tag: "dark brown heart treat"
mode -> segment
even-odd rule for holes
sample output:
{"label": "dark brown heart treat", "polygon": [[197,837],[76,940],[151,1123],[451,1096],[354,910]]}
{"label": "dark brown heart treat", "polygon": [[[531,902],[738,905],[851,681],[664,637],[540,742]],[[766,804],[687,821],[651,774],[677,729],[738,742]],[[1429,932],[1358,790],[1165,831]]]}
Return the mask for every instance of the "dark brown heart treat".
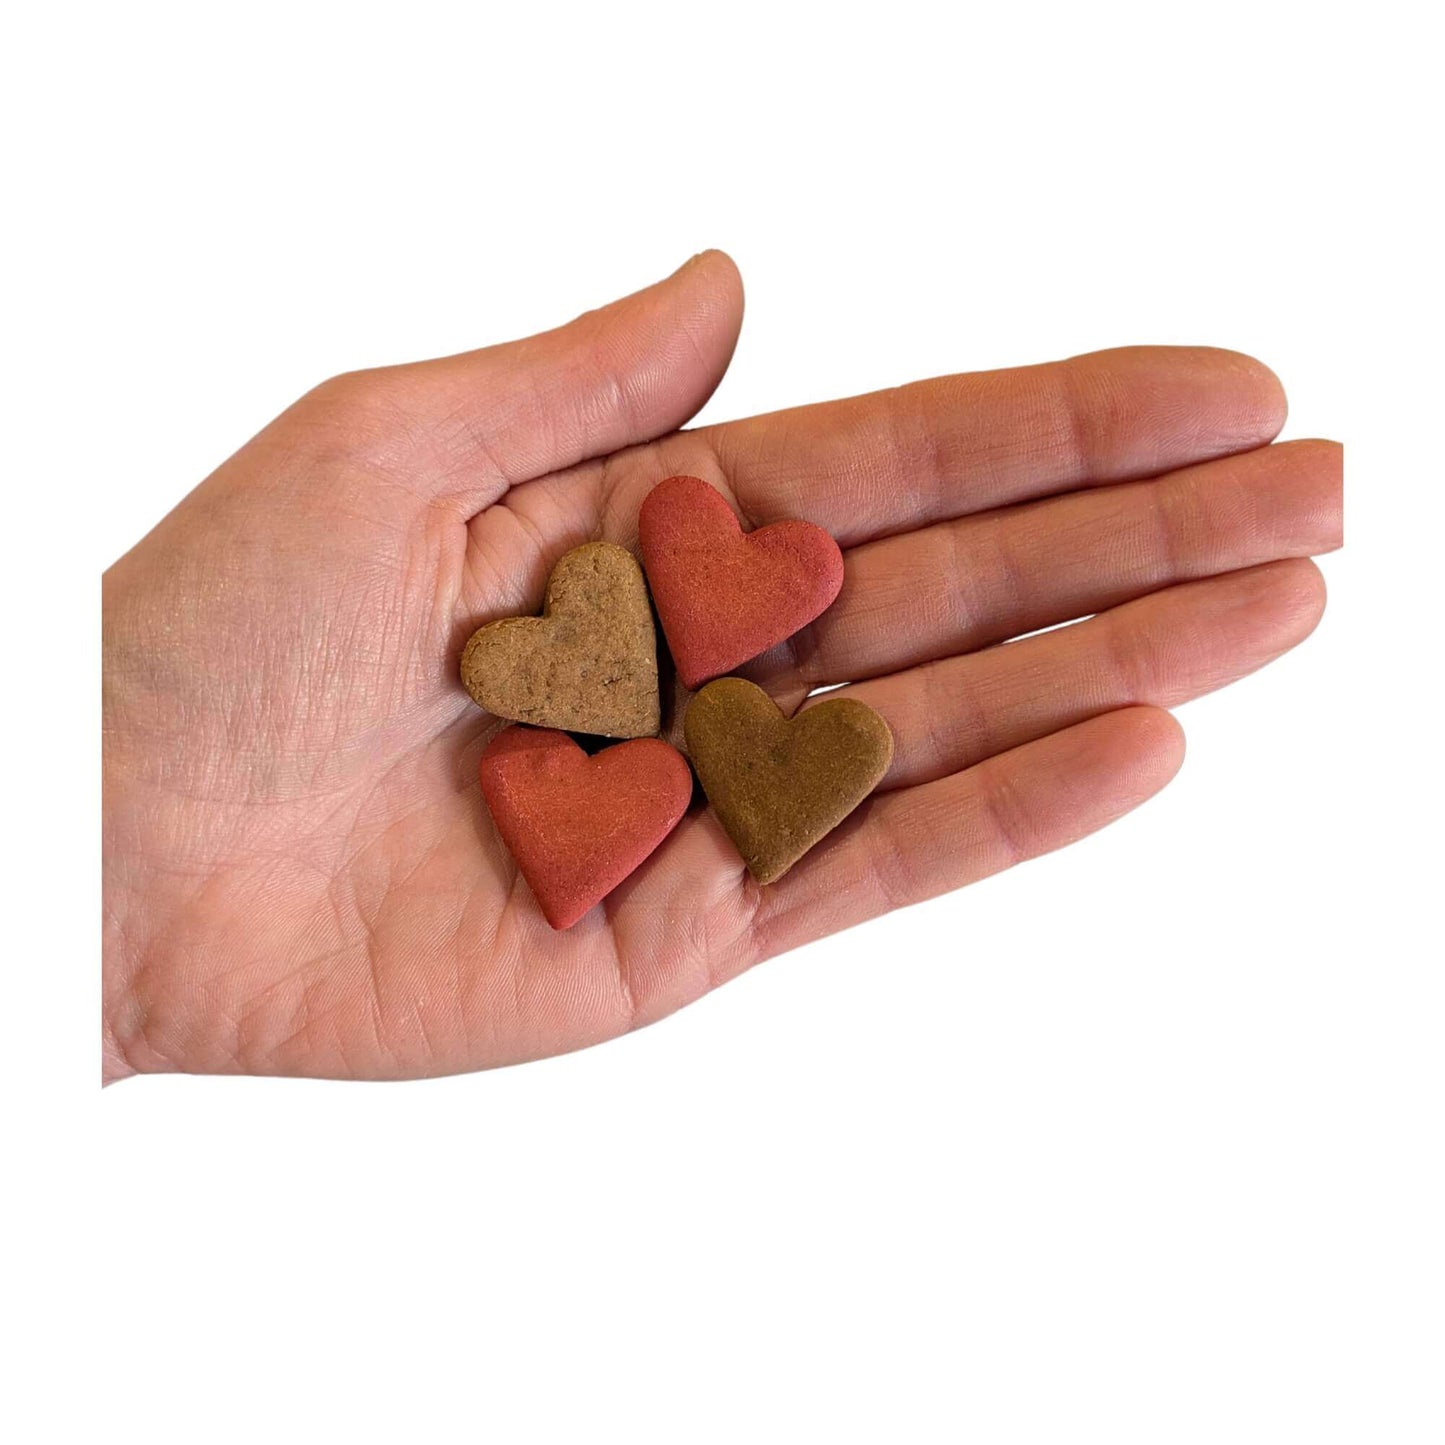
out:
{"label": "dark brown heart treat", "polygon": [[692,698],[684,722],[688,752],[710,804],[758,883],[768,884],[782,877],[795,862],[857,807],[884,775],[892,758],[893,742],[887,723],[869,706],[849,698],[826,700],[788,719],[764,691],[741,678],[729,677],[709,683]]}
{"label": "dark brown heart treat", "polygon": [[555,565],[549,579],[542,616],[507,618],[484,625],[469,639],[461,661],[461,679],[478,705],[499,717],[567,731],[622,738],[653,736],[659,732],[660,714],[655,632],[644,577],[634,557],[621,546],[597,541],[568,551]]}

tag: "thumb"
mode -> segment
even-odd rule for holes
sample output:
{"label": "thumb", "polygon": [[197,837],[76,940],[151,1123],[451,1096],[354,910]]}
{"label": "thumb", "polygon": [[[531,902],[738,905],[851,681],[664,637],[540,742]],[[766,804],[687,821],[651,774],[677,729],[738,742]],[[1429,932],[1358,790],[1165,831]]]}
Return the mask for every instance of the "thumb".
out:
{"label": "thumb", "polygon": [[701,408],[721,380],[735,348],[743,312],[742,282],[735,264],[724,252],[712,250],[697,254],[666,279],[552,330],[526,339],[436,360],[364,374],[385,390],[388,408],[403,410],[411,433],[428,451],[429,499],[454,501],[468,516],[495,501],[510,486],[665,434],[683,424]]}

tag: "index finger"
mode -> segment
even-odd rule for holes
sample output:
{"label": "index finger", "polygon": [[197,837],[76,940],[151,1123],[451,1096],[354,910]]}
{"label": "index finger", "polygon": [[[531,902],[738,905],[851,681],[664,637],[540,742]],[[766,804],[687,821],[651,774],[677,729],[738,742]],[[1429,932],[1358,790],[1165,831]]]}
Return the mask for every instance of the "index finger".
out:
{"label": "index finger", "polygon": [[1189,464],[1252,449],[1272,441],[1284,423],[1286,407],[1281,383],[1265,365],[1241,353],[1205,347],[1133,347],[1102,351],[1043,365],[943,377],[830,403],[796,408],[709,427],[686,434],[706,443],[741,512],[754,526],[795,516],[820,524],[846,546],[980,510],[1079,488],[1152,476]]}

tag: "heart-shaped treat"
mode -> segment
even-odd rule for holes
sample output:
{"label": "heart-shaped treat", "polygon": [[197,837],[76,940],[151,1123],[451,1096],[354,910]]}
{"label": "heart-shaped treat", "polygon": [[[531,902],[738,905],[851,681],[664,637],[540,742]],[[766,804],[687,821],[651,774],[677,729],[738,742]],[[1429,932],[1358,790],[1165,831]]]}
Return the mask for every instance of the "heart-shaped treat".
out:
{"label": "heart-shaped treat", "polygon": [[894,746],[889,727],[875,710],[851,698],[825,700],[789,719],[761,689],[741,678],[724,678],[706,685],[690,702],[684,724],[689,755],[712,807],[758,883],[773,883],[864,800],[887,771]]}
{"label": "heart-shaped treat", "polygon": [[497,716],[536,725],[610,737],[636,738],[657,735],[660,718],[655,634],[645,581],[636,560],[623,547],[600,542],[582,545],[566,553],[554,566],[547,586],[543,616],[504,618],[481,627],[469,639],[461,661],[461,679],[475,702]]}
{"label": "heart-shaped treat", "polygon": [[818,526],[802,521],[780,521],[744,534],[728,503],[716,490],[698,478],[677,475],[660,483],[643,502],[639,518],[641,552],[653,599],[681,680],[690,690],[729,671],[785,639],[822,613],[837,596],[843,580],[843,560],[836,542]]}
{"label": "heart-shaped treat", "polygon": [[507,727],[485,748],[480,761],[481,787],[498,830],[553,929],[568,929],[653,853],[683,817],[692,796],[692,777],[688,764],[678,751],[657,739],[641,739],[611,746],[591,756],[562,731]]}

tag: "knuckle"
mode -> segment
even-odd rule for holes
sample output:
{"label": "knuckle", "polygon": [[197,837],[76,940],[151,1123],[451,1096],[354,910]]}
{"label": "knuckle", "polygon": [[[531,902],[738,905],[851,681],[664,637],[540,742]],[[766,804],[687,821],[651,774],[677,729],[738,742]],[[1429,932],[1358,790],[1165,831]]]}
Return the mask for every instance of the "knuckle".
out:
{"label": "knuckle", "polygon": [[297,402],[287,415],[309,457],[326,461],[379,466],[391,466],[411,447],[420,430],[413,413],[414,402],[408,402],[408,388],[400,368],[379,368],[341,373],[320,383]]}
{"label": "knuckle", "polygon": [[393,368],[373,368],[340,373],[323,381],[303,398],[303,404],[309,403],[312,408],[351,418],[361,418],[394,405],[396,400],[396,387]]}

